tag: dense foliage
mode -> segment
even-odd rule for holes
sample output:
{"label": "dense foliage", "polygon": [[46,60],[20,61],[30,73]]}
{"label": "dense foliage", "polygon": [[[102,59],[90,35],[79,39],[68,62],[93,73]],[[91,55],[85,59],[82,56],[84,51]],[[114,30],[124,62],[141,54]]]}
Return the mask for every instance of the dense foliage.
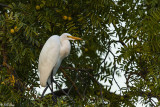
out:
{"label": "dense foliage", "polygon": [[[52,35],[56,34],[60,35],[65,32],[67,32],[75,36],[83,38],[83,41],[79,42],[72,42],[72,50],[70,56],[64,60],[55,78],[61,86],[65,85],[69,91],[69,95],[72,101],[67,97],[63,95],[58,99],[57,106],[65,106],[69,105],[80,106],[109,106],[113,107],[124,106],[135,106],[139,99],[144,104],[154,106],[160,105],[160,0],[116,0],[118,1],[110,0],[0,0],[0,104],[12,104],[16,106],[44,106],[53,104],[52,96],[46,94],[45,98],[41,99],[35,88],[40,86],[37,82],[39,79],[37,72],[38,60],[39,54],[45,41]],[[121,71],[125,74],[126,82],[126,86],[120,87],[116,80],[115,75],[121,75]],[[119,89],[120,93],[111,92],[111,88],[114,82],[116,82]],[[104,84],[109,81],[110,85],[102,85],[102,80]],[[115,51],[114,46],[118,46],[116,53],[112,52]],[[58,90],[54,93],[61,94]]]}

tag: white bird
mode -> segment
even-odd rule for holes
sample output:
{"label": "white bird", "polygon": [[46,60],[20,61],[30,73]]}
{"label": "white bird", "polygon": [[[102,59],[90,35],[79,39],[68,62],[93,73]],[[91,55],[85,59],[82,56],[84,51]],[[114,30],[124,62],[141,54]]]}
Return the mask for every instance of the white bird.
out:
{"label": "white bird", "polygon": [[49,85],[51,84],[51,80],[50,75],[51,77],[51,72],[53,72],[53,73],[52,77],[53,76],[55,75],[58,69],[59,68],[62,61],[62,60],[70,54],[71,46],[70,42],[68,41],[71,40],[83,40],[80,38],[72,36],[68,33],[63,33],[61,36],[55,35],[52,36],[47,40],[42,49],[39,57],[38,69],[40,76],[40,83],[42,87],[46,87],[47,81]]}

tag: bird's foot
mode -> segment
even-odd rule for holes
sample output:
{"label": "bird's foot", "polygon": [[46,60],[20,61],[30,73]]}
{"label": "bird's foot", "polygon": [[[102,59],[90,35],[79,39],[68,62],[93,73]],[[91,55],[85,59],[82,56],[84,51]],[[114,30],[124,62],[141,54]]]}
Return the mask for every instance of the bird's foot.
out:
{"label": "bird's foot", "polygon": [[54,95],[53,94],[52,99],[54,103],[52,104],[57,104],[57,97],[58,96]]}

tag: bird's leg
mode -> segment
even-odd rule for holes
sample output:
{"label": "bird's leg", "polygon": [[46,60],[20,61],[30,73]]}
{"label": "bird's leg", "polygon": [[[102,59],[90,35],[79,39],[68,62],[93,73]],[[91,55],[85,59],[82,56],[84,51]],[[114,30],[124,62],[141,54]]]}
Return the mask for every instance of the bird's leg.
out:
{"label": "bird's leg", "polygon": [[[47,81],[47,85],[49,86],[49,90],[50,89],[53,96],[52,95],[52,99],[56,104],[57,102],[57,98],[53,91],[53,90],[48,83]],[[52,82],[51,81],[51,83],[52,83]]]}
{"label": "bird's leg", "polygon": [[52,100],[56,101],[57,103],[57,98],[53,91],[53,70],[51,73],[51,78],[50,76],[51,82],[51,89],[50,87],[52,94],[53,92]]}
{"label": "bird's leg", "polygon": [[52,77],[50,77],[52,90],[53,90],[53,71],[52,71],[50,76]]}
{"label": "bird's leg", "polygon": [[71,98],[70,97],[66,92],[62,89],[61,88],[57,82],[53,79],[52,79],[55,84],[56,84],[58,88],[62,90],[62,91],[69,99],[70,100],[74,103],[73,99]]}
{"label": "bird's leg", "polygon": [[41,98],[43,98],[45,93],[49,86],[47,85],[42,94]]}
{"label": "bird's leg", "polygon": [[53,91],[53,82],[51,82],[51,88]]}
{"label": "bird's leg", "polygon": [[[76,80],[75,78],[74,82],[75,84],[77,80],[79,75],[79,71],[76,76]],[[68,93],[68,96],[70,92],[73,87],[73,83],[72,85],[68,91],[67,95]]]}

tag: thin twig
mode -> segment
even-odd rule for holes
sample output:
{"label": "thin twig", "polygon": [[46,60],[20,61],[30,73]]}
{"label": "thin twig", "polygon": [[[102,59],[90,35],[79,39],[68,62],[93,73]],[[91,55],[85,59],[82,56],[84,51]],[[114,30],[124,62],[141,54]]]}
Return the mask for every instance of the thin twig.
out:
{"label": "thin twig", "polygon": [[[79,74],[80,73],[78,73],[75,80],[74,81],[75,84],[78,78]],[[74,85],[72,85],[69,90],[68,93],[69,94],[73,86]]]}
{"label": "thin twig", "polygon": [[90,69],[85,69],[81,68],[83,69],[78,68],[66,67],[62,67],[61,65],[60,69],[67,69],[79,71],[93,71],[93,69],[89,68]]}
{"label": "thin twig", "polygon": [[1,3],[0,2],[0,6],[7,7],[9,6]]}
{"label": "thin twig", "polygon": [[84,101],[86,97],[85,94],[86,90],[88,85],[86,84],[83,94],[84,98]]}
{"label": "thin twig", "polygon": [[[67,67],[64,69],[67,69],[79,71],[85,71],[89,74],[90,78],[91,76],[93,80],[97,82],[96,83],[100,86],[101,93],[100,91],[101,95],[103,104],[104,107],[104,102],[102,92],[102,85],[92,76],[93,75],[89,73],[90,70],[94,70],[92,69],[83,69],[75,68]],[[63,68],[64,68],[64,67],[63,66]],[[74,85],[73,84],[73,86],[74,86]]]}
{"label": "thin twig", "polygon": [[102,91],[102,84],[100,84],[88,71],[89,76],[92,77],[93,80],[97,82],[96,83],[100,86],[100,95],[101,93],[103,107],[104,107],[104,103]]}
{"label": "thin twig", "polygon": [[[156,105],[155,106],[156,102],[152,99],[150,101],[153,107],[157,106]],[[155,104],[154,104],[154,103],[155,103]]]}
{"label": "thin twig", "polygon": [[110,51],[109,49],[110,47],[110,42],[109,40],[108,48],[108,52],[107,52],[105,57],[103,61],[101,62],[100,66],[104,63]]}
{"label": "thin twig", "polygon": [[74,88],[78,94],[81,99],[83,98],[78,89],[74,82],[72,80],[65,72],[62,68],[60,68],[65,77],[69,79],[69,80],[72,84]]}
{"label": "thin twig", "polygon": [[100,66],[104,63],[109,53],[109,49],[105,56],[104,60],[101,62]]}
{"label": "thin twig", "polygon": [[62,90],[62,91],[69,99],[70,100],[74,103],[73,104],[75,103],[73,99],[62,89],[61,88],[55,80],[53,78],[53,82],[57,85],[58,88]]}
{"label": "thin twig", "polygon": [[120,96],[121,94],[121,89],[119,85],[114,76],[114,74],[116,70],[116,64],[115,57],[116,57],[113,53],[112,51],[109,52],[113,55],[114,59],[114,70],[112,76],[113,77],[112,80],[113,82],[113,79],[120,90]]}

